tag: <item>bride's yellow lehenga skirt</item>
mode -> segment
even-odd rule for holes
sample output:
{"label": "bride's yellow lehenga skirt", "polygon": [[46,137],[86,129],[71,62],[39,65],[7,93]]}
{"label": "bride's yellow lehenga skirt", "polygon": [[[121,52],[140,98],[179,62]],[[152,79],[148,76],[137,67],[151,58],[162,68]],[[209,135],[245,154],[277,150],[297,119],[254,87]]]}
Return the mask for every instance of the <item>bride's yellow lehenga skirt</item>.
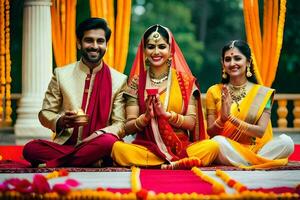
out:
{"label": "bride's yellow lehenga skirt", "polygon": [[[113,146],[112,153],[112,157],[116,163],[122,166],[138,166],[143,167],[158,166],[166,162],[160,158],[143,146],[134,144],[130,144],[118,141]],[[186,150],[189,157],[196,157],[200,159],[203,166],[207,166],[211,164],[215,159],[218,154],[219,150],[218,143],[214,141],[210,140],[205,140],[198,142],[194,143],[188,146]]]}

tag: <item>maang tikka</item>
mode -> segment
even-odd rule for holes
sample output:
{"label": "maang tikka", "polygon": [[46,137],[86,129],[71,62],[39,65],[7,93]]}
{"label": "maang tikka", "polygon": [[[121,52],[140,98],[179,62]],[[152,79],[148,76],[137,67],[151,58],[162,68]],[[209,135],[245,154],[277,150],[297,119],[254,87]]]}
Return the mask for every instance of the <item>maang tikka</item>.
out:
{"label": "maang tikka", "polygon": [[150,39],[148,40],[153,40],[156,44],[161,38],[161,36],[159,32],[158,31],[159,26],[157,24],[156,26],[156,30],[153,32],[151,34],[148,38]]}

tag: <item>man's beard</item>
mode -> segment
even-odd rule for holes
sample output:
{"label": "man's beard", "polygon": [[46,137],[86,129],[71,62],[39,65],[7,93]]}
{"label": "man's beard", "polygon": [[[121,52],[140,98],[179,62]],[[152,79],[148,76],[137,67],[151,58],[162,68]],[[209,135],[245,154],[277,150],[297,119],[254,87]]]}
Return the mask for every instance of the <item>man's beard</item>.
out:
{"label": "man's beard", "polygon": [[[96,64],[100,62],[104,55],[106,51],[102,49],[85,49],[81,51],[82,56],[84,59],[86,61],[90,63]],[[90,57],[89,52],[98,52],[98,53],[97,57],[91,56]]]}

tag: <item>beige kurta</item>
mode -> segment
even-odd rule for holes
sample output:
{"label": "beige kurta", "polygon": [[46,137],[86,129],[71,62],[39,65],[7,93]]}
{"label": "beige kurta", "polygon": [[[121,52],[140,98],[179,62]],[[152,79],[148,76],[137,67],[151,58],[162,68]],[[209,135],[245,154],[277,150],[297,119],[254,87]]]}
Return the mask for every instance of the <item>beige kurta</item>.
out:
{"label": "beige kurta", "polygon": [[[90,69],[81,61],[79,61],[60,68],[56,68],[53,76],[50,82],[44,98],[42,108],[39,114],[39,119],[42,125],[50,129],[54,132],[56,131],[56,123],[60,116],[67,110],[76,110],[80,108],[82,103],[85,82],[86,76],[90,73]],[[101,130],[117,135],[123,135],[124,131],[124,125],[125,117],[123,93],[124,87],[126,86],[127,76],[109,67],[112,78],[112,94],[109,120],[106,127]],[[60,144],[64,143],[69,139],[73,132],[73,128],[68,128],[59,133],[55,134],[54,141]],[[93,86],[96,73],[102,68],[99,66],[93,70],[88,93],[88,99],[86,109],[88,106],[89,99]],[[79,140],[82,132],[81,127],[79,130]]]}

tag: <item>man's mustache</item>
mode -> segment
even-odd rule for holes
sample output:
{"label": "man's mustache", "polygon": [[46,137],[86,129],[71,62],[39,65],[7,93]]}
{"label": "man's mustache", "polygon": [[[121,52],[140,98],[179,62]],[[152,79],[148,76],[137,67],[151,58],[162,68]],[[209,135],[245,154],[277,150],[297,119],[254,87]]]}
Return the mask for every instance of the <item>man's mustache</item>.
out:
{"label": "man's mustache", "polygon": [[102,51],[98,48],[99,49],[91,48],[86,50],[88,51],[86,52],[100,52]]}

